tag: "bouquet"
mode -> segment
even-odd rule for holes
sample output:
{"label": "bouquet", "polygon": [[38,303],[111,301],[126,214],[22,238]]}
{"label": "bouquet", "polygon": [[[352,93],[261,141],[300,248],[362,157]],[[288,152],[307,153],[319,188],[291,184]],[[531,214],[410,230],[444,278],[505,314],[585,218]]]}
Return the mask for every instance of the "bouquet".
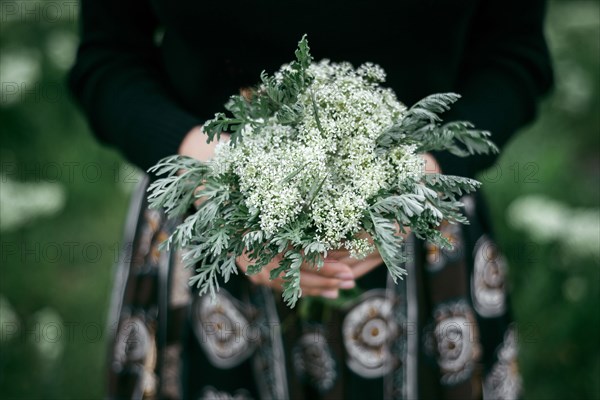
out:
{"label": "bouquet", "polygon": [[[461,121],[443,123],[439,115],[461,96],[451,93],[430,95],[409,108],[402,104],[391,89],[383,87],[385,72],[377,65],[366,63],[357,68],[348,63],[313,62],[305,35],[295,51],[296,60],[283,66],[271,76],[263,71],[260,84],[245,95],[232,96],[225,107],[228,113],[219,113],[203,127],[210,140],[218,140],[221,132],[230,131],[230,141],[219,143],[210,163],[174,155],[162,160],[150,170],[160,177],[148,188],[151,207],[164,208],[169,216],[188,215],[165,243],[185,249],[183,263],[196,271],[189,284],[196,285],[201,295],[210,292],[214,297],[221,276],[225,282],[238,271],[235,258],[245,254],[254,261],[245,273],[254,275],[281,253],[282,257],[277,267],[270,271],[271,279],[283,277],[283,299],[292,308],[301,296],[300,267],[304,262],[320,269],[328,252],[335,249],[348,249],[352,257],[363,258],[377,248],[394,281],[406,274],[402,266],[408,260],[403,251],[403,234],[408,228],[416,236],[442,247],[451,246],[437,228],[443,220],[453,223],[468,223],[460,211],[460,196],[475,190],[481,183],[464,177],[424,173],[423,152],[445,150],[459,156],[497,151],[487,132],[474,129],[470,123]],[[365,231],[373,238],[365,239]]]}

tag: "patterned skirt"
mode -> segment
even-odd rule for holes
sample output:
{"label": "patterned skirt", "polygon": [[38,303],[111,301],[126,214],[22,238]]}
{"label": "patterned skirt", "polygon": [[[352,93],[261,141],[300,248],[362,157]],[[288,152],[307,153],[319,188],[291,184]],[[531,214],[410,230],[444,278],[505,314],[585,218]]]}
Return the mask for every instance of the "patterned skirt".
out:
{"label": "patterned skirt", "polygon": [[108,398],[139,399],[350,399],[514,399],[520,396],[521,382],[517,367],[517,330],[510,316],[506,285],[507,263],[492,239],[483,202],[477,197],[462,198],[470,225],[444,225],[441,230],[455,244],[452,250],[441,249],[411,237],[406,242],[413,259],[405,267],[409,275],[395,285],[383,265],[357,280],[358,295],[336,308],[312,300],[309,307],[297,306],[292,311],[282,303],[280,295],[267,288],[253,285],[242,275],[235,276],[220,288],[215,302],[208,296],[199,297],[187,283],[190,273],[180,263],[180,254],[158,250],[158,245],[166,239],[178,222],[166,219],[161,211],[147,209],[146,192],[147,182],[143,182],[134,194],[126,224],[123,250],[126,254],[116,268],[109,322],[109,330],[108,381]]}

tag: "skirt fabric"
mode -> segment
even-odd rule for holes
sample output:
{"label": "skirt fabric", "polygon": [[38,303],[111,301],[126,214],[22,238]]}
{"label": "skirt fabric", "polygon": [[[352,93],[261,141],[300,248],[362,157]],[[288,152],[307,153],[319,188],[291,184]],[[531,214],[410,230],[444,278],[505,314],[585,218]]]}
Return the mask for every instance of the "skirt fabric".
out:
{"label": "skirt fabric", "polygon": [[356,280],[358,289],[355,298],[335,307],[315,301],[289,309],[282,303],[280,295],[267,288],[253,285],[241,274],[222,285],[214,303],[209,296],[199,297],[187,283],[191,272],[183,267],[178,252],[159,251],[158,245],[167,238],[179,221],[168,220],[161,211],[147,209],[146,192],[147,182],[143,182],[134,194],[125,230],[124,255],[116,269],[109,321],[109,329],[108,398],[139,399],[275,399],[514,399],[520,396],[521,382],[517,366],[517,328],[511,321],[506,283],[507,263],[492,239],[483,202],[476,195],[462,198],[470,225],[445,225],[440,228],[455,246],[452,250],[443,250],[409,236],[407,244],[412,261],[404,265],[409,275],[394,285],[383,265]]}

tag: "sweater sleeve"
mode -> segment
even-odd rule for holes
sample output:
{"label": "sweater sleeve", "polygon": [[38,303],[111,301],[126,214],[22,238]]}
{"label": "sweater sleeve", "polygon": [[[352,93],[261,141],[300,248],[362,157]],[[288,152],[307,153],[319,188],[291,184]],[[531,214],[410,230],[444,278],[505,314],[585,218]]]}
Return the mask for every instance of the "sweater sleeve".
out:
{"label": "sweater sleeve", "polygon": [[130,162],[146,170],[162,157],[176,153],[184,135],[201,121],[181,108],[170,93],[162,71],[158,49],[154,42],[154,34],[158,24],[148,1],[140,0],[83,0],[81,4],[81,39],[76,61],[70,72],[68,79],[69,88],[86,115],[93,132],[103,142],[118,148]]}
{"label": "sweater sleeve", "polygon": [[[553,80],[550,58],[543,32],[545,11],[545,0],[486,0],[481,2],[480,8],[474,17],[463,58],[463,63],[458,86],[456,90],[462,97],[444,119],[449,120],[464,120],[472,122],[478,129],[489,130],[492,134],[492,139],[501,150],[514,132],[535,117],[537,100],[551,88]],[[498,155],[476,155],[461,159],[446,152],[432,152],[444,173],[471,177],[491,166]]]}

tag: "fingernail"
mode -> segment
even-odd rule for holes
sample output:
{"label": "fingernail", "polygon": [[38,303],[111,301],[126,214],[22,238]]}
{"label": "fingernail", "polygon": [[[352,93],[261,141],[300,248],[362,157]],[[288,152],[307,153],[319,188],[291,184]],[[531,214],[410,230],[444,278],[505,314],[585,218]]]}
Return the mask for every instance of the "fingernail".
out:
{"label": "fingernail", "polygon": [[335,299],[338,297],[339,293],[339,291],[337,290],[326,290],[328,291],[323,291],[321,294],[322,297],[331,299]]}
{"label": "fingernail", "polygon": [[339,288],[344,289],[350,289],[355,287],[355,282],[352,280],[347,280],[345,281],[341,281],[338,285]]}
{"label": "fingernail", "polygon": [[335,278],[343,280],[354,280],[354,275],[350,272],[342,272],[335,275]]}

